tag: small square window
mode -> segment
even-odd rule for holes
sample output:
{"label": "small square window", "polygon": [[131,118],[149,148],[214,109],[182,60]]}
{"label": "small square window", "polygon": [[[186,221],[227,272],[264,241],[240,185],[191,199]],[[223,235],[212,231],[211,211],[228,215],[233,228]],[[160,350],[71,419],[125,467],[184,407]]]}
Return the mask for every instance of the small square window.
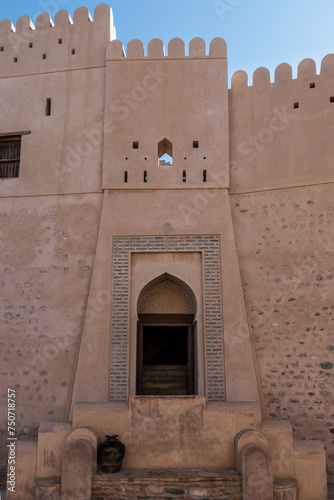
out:
{"label": "small square window", "polygon": [[4,46],[0,46],[0,52],[3,52],[4,50]]}
{"label": "small square window", "polygon": [[16,57],[14,57],[14,63],[17,63],[18,62],[18,58]]}
{"label": "small square window", "polygon": [[299,102],[295,102],[294,105],[294,109],[298,109],[299,107]]}
{"label": "small square window", "polygon": [[195,149],[199,148],[199,141],[193,141],[193,148]]}
{"label": "small square window", "polygon": [[46,54],[43,54],[42,57],[42,59],[46,59]]}
{"label": "small square window", "polygon": [[58,40],[58,44],[62,44],[62,38],[59,38]]}
{"label": "small square window", "polygon": [[133,141],[133,147],[132,145],[133,149],[139,149],[139,142],[135,141],[134,143]]}
{"label": "small square window", "polygon": [[29,44],[29,48],[33,48],[33,44],[31,41]]}
{"label": "small square window", "polygon": [[21,135],[17,136],[4,136],[0,137],[0,178],[15,178],[19,177],[20,158],[21,148]]}
{"label": "small square window", "polygon": [[76,51],[74,50],[76,49],[72,49],[71,52],[72,55],[74,55]]}
{"label": "small square window", "polygon": [[334,96],[331,96],[330,99],[330,103],[334,103]]}
{"label": "small square window", "polygon": [[313,89],[315,88],[315,83],[310,83],[310,88]]}

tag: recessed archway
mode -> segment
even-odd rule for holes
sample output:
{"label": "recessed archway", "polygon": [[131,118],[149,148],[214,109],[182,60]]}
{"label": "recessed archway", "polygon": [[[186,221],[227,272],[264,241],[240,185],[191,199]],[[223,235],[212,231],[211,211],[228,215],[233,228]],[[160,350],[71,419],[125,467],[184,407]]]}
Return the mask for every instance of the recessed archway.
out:
{"label": "recessed archway", "polygon": [[154,395],[158,396],[173,395],[190,395],[195,393],[195,325],[194,321],[196,306],[190,294],[171,277],[165,274],[144,288],[138,300],[137,368],[137,376],[136,391],[138,395]]}

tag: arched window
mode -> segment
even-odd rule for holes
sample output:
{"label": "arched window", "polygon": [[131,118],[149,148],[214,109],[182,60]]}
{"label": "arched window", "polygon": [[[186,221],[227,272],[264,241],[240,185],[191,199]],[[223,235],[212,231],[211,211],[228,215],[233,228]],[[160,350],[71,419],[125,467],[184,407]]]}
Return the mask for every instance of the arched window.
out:
{"label": "arched window", "polygon": [[163,138],[158,144],[158,165],[164,165],[168,166],[173,164],[173,145],[171,141],[170,142],[167,138]]}

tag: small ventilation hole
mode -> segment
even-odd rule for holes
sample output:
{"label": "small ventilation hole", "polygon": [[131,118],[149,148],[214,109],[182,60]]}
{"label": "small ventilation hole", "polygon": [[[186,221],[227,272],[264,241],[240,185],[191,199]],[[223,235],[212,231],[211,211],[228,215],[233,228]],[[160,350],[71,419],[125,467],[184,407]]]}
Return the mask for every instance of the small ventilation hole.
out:
{"label": "small ventilation hole", "polygon": [[45,52],[42,56],[42,59],[46,59],[46,55]]}
{"label": "small ventilation hole", "polygon": [[125,157],[125,160],[128,160],[128,157]]}
{"label": "small ventilation hole", "polygon": [[143,180],[145,184],[146,182],[147,184],[147,171],[145,169],[144,174]]}
{"label": "small ventilation hole", "polygon": [[134,140],[132,148],[134,149],[138,149],[139,147],[139,142],[135,141]]}
{"label": "small ventilation hole", "polygon": [[124,183],[127,183],[128,181],[128,172],[126,171],[124,171]]}
{"label": "small ventilation hole", "polygon": [[207,171],[205,170],[203,170],[203,182],[206,183],[207,181]]}
{"label": "small ventilation hole", "polygon": [[29,44],[29,48],[33,48],[33,44],[31,41]]}
{"label": "small ventilation hole", "polygon": [[199,148],[199,141],[193,141],[193,148],[195,149]]}
{"label": "small ventilation hole", "polygon": [[51,116],[51,98],[47,98],[46,100],[45,113],[46,116]]}
{"label": "small ventilation hole", "polygon": [[310,83],[310,88],[313,89],[315,88],[315,83]]}
{"label": "small ventilation hole", "polygon": [[18,58],[16,57],[14,57],[14,63],[17,63],[18,62]]}
{"label": "small ventilation hole", "polygon": [[184,160],[187,160],[187,157],[184,157]]}
{"label": "small ventilation hole", "polygon": [[4,46],[1,46],[0,48],[0,52],[3,52],[4,50]]}
{"label": "small ventilation hole", "polygon": [[294,109],[298,109],[299,107],[299,102],[295,102],[294,105]]}
{"label": "small ventilation hole", "polygon": [[334,103],[334,96],[331,96],[330,99],[330,103]]}
{"label": "small ventilation hole", "polygon": [[183,182],[186,182],[186,170],[183,170]]}
{"label": "small ventilation hole", "polygon": [[58,44],[62,44],[62,38],[59,38],[58,40]]}
{"label": "small ventilation hole", "polygon": [[76,53],[75,49],[72,49],[71,52],[72,56],[73,55]]}

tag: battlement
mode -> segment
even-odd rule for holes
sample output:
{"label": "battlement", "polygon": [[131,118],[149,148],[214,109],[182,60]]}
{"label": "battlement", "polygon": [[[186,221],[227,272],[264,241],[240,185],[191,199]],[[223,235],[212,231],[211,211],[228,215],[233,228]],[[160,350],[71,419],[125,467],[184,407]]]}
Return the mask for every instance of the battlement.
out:
{"label": "battlement", "polygon": [[178,38],[172,39],[168,44],[168,52],[166,56],[163,40],[157,39],[153,39],[148,43],[147,52],[145,56],[144,43],[136,39],[130,41],[127,45],[126,52],[124,46],[119,40],[114,40],[109,43],[107,49],[107,60],[124,59],[130,60],[145,59],[161,59],[165,57],[171,59],[188,58],[227,58],[226,42],[220,38],[213,39],[210,44],[208,57],[206,54],[206,46],[205,42],[202,38],[196,37],[189,42],[189,56],[185,56],[185,44],[183,40]]}
{"label": "battlement", "polygon": [[274,82],[271,82],[269,69],[262,67],[258,68],[253,74],[253,85],[249,85],[249,78],[247,73],[241,70],[236,72],[232,77],[231,84],[231,89],[235,91],[242,91],[248,88],[261,89],[261,90],[270,85],[277,85],[286,87],[293,82],[303,81],[306,79],[314,80],[317,76],[334,77],[334,54],[329,54],[322,59],[320,75],[317,75],[316,64],[313,59],[304,59],[298,66],[297,78],[293,80],[293,69],[288,63],[282,63],[276,68]]}
{"label": "battlement", "polygon": [[106,4],[100,4],[95,8],[93,20],[87,8],[83,7],[76,9],[72,20],[67,10],[61,10],[56,13],[53,21],[47,13],[42,13],[37,17],[35,26],[28,16],[19,16],[15,28],[9,19],[0,20],[0,77],[20,76],[24,75],[101,66],[105,66],[105,56],[106,44],[116,36],[111,8]]}

